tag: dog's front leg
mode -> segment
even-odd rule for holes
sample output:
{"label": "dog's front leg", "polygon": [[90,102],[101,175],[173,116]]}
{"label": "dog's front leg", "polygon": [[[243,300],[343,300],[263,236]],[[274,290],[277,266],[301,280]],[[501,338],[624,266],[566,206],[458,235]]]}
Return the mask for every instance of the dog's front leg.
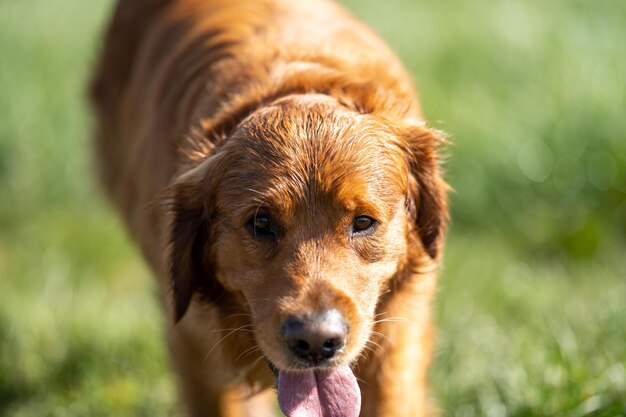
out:
{"label": "dog's front leg", "polygon": [[361,417],[420,417],[427,416],[429,407],[426,385],[426,371],[430,361],[433,330],[431,319],[431,300],[434,290],[435,277],[419,276],[402,288],[381,306],[371,341],[365,351],[364,358],[359,364],[357,377],[359,378],[362,391],[362,408]]}
{"label": "dog's front leg", "polygon": [[231,417],[223,413],[222,406],[226,394],[220,386],[221,375],[213,375],[220,369],[207,366],[207,351],[185,327],[184,320],[168,330],[168,342],[172,363],[177,373],[182,403],[187,415],[191,417]]}
{"label": "dog's front leg", "polygon": [[[199,309],[194,306],[182,320],[168,329],[167,338],[173,365],[178,375],[182,401],[187,415],[191,417],[273,417],[275,408],[275,395],[270,389],[258,393],[258,388],[252,389],[242,379],[241,372],[232,368],[229,361],[223,354],[220,345],[224,340],[223,333],[215,330],[222,326],[213,315],[207,314],[207,309]],[[267,375],[272,375],[268,368],[264,368],[264,362],[261,367]],[[264,381],[267,387],[268,381],[258,376],[255,380]]]}

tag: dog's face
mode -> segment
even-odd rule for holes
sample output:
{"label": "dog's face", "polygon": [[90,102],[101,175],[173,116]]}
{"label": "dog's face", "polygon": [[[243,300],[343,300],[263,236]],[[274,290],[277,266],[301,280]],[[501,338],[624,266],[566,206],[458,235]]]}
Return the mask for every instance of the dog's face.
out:
{"label": "dog's face", "polygon": [[318,95],[300,95],[287,97],[257,111],[243,121],[224,144],[199,165],[183,176],[174,188],[171,262],[178,318],[183,315],[195,291],[209,296],[216,287],[233,296],[240,308],[251,315],[255,338],[268,360],[282,370],[351,363],[360,353],[369,337],[378,303],[383,293],[391,291],[396,281],[405,278],[418,263],[436,258],[445,209],[445,187],[439,176],[435,152],[437,139],[432,132],[420,127],[395,128],[384,120],[351,111],[330,97]]}

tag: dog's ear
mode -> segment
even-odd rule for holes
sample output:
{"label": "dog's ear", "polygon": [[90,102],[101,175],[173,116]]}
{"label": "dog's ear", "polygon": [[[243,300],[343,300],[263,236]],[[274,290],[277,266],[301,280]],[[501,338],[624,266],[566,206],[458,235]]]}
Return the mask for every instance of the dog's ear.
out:
{"label": "dog's ear", "polygon": [[418,234],[424,249],[429,256],[436,261],[439,257],[448,218],[448,212],[447,195],[450,188],[443,179],[441,172],[439,150],[446,142],[445,138],[442,133],[420,124],[415,123],[403,127],[400,134],[404,149],[408,156],[409,167],[407,205],[410,217],[414,220]]}
{"label": "dog's ear", "polygon": [[179,321],[185,314],[195,293],[209,299],[216,299],[223,289],[215,278],[213,269],[211,251],[213,210],[211,210],[212,191],[206,180],[206,171],[200,166],[185,175],[172,186],[169,191],[169,208],[171,220],[169,232],[169,269],[172,287],[175,321]]}

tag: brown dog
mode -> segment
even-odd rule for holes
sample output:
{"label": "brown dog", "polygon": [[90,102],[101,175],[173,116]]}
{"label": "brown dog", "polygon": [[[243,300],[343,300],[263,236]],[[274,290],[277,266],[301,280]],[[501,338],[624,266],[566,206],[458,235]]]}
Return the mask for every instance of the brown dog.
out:
{"label": "brown dog", "polygon": [[97,150],[104,184],[159,280],[164,305],[173,319],[167,330],[171,358],[179,375],[184,402],[191,416],[265,415],[273,410],[262,406],[267,395],[252,395],[277,384],[280,406],[289,416],[359,416],[370,416],[423,416],[426,412],[425,374],[430,355],[432,335],[430,307],[447,214],[447,187],[440,174],[437,150],[443,139],[423,123],[411,82],[398,60],[372,32],[334,4],[325,1],[257,0],[121,0],[116,9],[90,93],[97,113]]}

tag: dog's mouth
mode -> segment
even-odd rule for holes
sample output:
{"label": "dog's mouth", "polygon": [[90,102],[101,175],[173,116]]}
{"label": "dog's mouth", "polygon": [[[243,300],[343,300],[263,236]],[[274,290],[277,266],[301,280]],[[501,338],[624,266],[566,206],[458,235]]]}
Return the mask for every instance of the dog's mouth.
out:
{"label": "dog's mouth", "polygon": [[360,414],[361,398],[360,390],[355,376],[348,365],[334,367],[301,369],[297,370],[281,370],[268,360],[268,366],[277,379],[278,399],[280,407],[287,417],[356,417]]}
{"label": "dog's mouth", "polygon": [[271,370],[277,380],[279,373],[279,369],[270,361],[266,358],[266,363],[269,369]]}

